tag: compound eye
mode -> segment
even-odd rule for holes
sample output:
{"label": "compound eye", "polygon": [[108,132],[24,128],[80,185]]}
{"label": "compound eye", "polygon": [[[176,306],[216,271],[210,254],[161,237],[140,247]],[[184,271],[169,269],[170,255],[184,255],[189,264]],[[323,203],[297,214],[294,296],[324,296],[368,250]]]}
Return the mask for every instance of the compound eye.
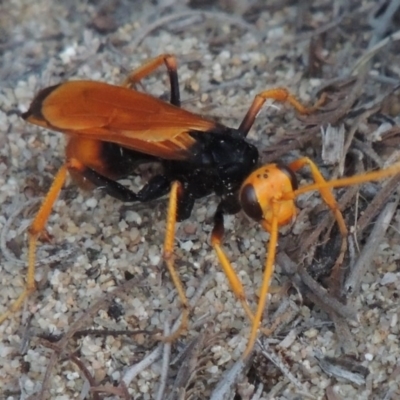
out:
{"label": "compound eye", "polygon": [[248,216],[256,221],[260,221],[263,217],[262,209],[260,205],[254,188],[252,184],[247,184],[241,189],[240,194],[240,202],[243,210]]}

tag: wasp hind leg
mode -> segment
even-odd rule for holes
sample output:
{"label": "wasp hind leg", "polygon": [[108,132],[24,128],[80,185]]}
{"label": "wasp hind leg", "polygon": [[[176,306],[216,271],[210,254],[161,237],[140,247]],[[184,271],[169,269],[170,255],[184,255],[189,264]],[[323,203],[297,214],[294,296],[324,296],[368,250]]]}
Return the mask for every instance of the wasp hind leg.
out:
{"label": "wasp hind leg", "polygon": [[129,88],[134,87],[143,79],[163,64],[165,64],[167,68],[168,73],[170,82],[170,103],[178,107],[181,105],[180,98],[179,84],[177,70],[177,62],[175,56],[168,54],[162,54],[150,60],[149,60],[141,66],[131,72],[127,77],[121,85]]}
{"label": "wasp hind leg", "polygon": [[182,304],[183,310],[180,325],[171,335],[159,338],[163,341],[172,341],[179,337],[183,331],[187,330],[189,310],[189,305],[182,282],[175,268],[174,261],[174,243],[176,222],[186,216],[191,210],[193,206],[193,202],[189,201],[191,198],[184,195],[182,184],[177,181],[171,182],[165,175],[158,175],[153,177],[137,194],[124,186],[113,180],[103,176],[95,171],[82,165],[77,165],[74,170],[97,187],[102,189],[106,193],[124,202],[132,202],[136,201],[145,202],[153,200],[163,196],[169,192],[169,202],[167,215],[166,230],[163,251],[163,258]]}
{"label": "wasp hind leg", "polygon": [[158,175],[149,180],[149,181],[141,190],[136,193],[114,180],[106,177],[89,168],[85,167],[83,170],[79,171],[80,175],[88,180],[96,187],[102,190],[106,194],[123,202],[148,202],[159,198],[165,195],[169,192],[170,185],[170,181],[165,175]]}

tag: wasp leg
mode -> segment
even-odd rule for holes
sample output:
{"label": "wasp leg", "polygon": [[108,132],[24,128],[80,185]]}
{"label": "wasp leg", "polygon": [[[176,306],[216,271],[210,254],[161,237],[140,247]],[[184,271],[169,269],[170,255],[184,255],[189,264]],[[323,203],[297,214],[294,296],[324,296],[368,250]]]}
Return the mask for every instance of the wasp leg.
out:
{"label": "wasp leg", "polygon": [[232,289],[235,295],[242,305],[249,319],[253,322],[254,316],[248,304],[243,286],[240,280],[227,257],[221,245],[224,232],[224,224],[222,207],[218,206],[217,210],[214,216],[214,226],[211,235],[211,242],[212,246],[216,253],[220,263]]}
{"label": "wasp leg", "polygon": [[177,211],[179,200],[183,194],[183,188],[181,183],[177,181],[174,181],[171,186],[169,199],[167,219],[166,224],[166,231],[164,244],[163,257],[181,301],[183,310],[180,325],[177,330],[176,330],[169,336],[160,339],[164,341],[172,341],[179,337],[183,331],[187,330],[189,310],[189,305],[183,285],[174,265],[174,256],[173,252],[174,248],[175,230],[177,219]]}
{"label": "wasp leg", "polygon": [[[332,211],[338,224],[340,232],[344,236],[348,236],[348,230],[345,222],[342,215],[341,211],[339,210],[337,202],[330,188],[329,184],[322,175],[315,163],[308,158],[307,157],[303,157],[289,164],[288,168],[295,172],[304,167],[305,166],[309,166],[312,175],[315,182],[316,190],[319,191],[324,201]],[[294,196],[297,197],[299,190],[294,191]],[[300,188],[301,192],[304,193],[304,188]]]}
{"label": "wasp leg", "polygon": [[[376,181],[396,175],[400,173],[400,162],[397,162],[389,167],[381,170],[372,171],[358,175],[331,180],[327,181],[322,177],[322,181],[307,185],[301,187],[293,192],[292,198],[295,198],[301,194],[312,191],[321,191],[321,189],[330,189],[334,188],[350,186],[372,181]],[[302,159],[292,162],[294,168],[298,165],[297,169],[301,168],[301,166],[306,164],[310,166],[314,164],[314,169],[319,172],[318,168],[311,160],[307,159],[307,161],[299,164]]]}
{"label": "wasp leg", "polygon": [[171,185],[171,180],[164,175],[157,175],[150,179],[147,183],[137,194],[138,200],[141,202],[146,202],[154,200],[159,198],[169,193]]}
{"label": "wasp leg", "polygon": [[250,129],[254,123],[256,117],[262,107],[267,99],[271,99],[283,103],[288,103],[294,107],[300,114],[308,114],[313,112],[316,110],[325,102],[326,96],[322,95],[315,105],[311,107],[306,107],[299,102],[294,95],[293,95],[285,88],[275,88],[268,90],[264,91],[256,95],[253,102],[238,129],[238,131],[246,137]]}
{"label": "wasp leg", "polygon": [[272,204],[272,218],[269,229],[270,236],[267,251],[267,259],[265,264],[262,285],[259,292],[259,299],[256,312],[253,319],[251,331],[249,339],[243,358],[246,358],[251,353],[257,338],[257,333],[262,317],[265,308],[266,300],[269,289],[271,278],[274,272],[274,266],[276,254],[276,249],[278,241],[278,233],[279,227],[278,223],[279,207],[279,201],[277,201]]}
{"label": "wasp leg", "polygon": [[37,241],[40,235],[43,231],[50,214],[52,208],[59,194],[61,189],[65,182],[68,166],[65,164],[59,169],[47,194],[29,229],[29,241],[28,264],[27,274],[25,287],[23,291],[17,299],[4,314],[0,315],[0,324],[3,322],[20,308],[25,300],[36,290],[35,279],[35,271],[36,251]]}
{"label": "wasp leg", "polygon": [[318,168],[311,160],[305,157],[291,163],[289,166],[290,170],[296,171],[306,165],[310,167],[315,183],[313,184],[306,185],[292,192],[291,197],[293,199],[304,193],[311,191],[319,191],[324,201],[332,211],[339,227],[339,229],[343,237],[341,253],[342,253],[335,265],[331,276],[333,280],[337,279],[340,257],[344,257],[344,253],[347,248],[347,240],[348,231],[345,222],[334,197],[331,190],[336,187],[345,187],[360,184],[366,182],[380,180],[400,173],[400,163],[396,163],[389,167],[383,170],[373,171],[359,175],[326,181],[323,177]]}
{"label": "wasp leg", "polygon": [[[273,204],[273,216],[269,230],[270,234],[270,238],[267,250],[268,254],[264,270],[262,285],[260,289],[256,313],[254,315],[248,305],[242,283],[234,270],[225,253],[221,246],[221,243],[224,232],[223,217],[223,212],[220,204],[214,217],[214,226],[211,237],[211,242],[226,276],[234,293],[242,305],[248,317],[251,321],[252,325],[248,343],[242,358],[248,357],[252,351],[257,337],[257,332],[259,328],[265,306],[267,296],[269,289],[270,281],[274,271],[274,264],[276,252],[276,248],[278,239],[278,227],[279,203],[277,202]],[[270,334],[270,330],[261,328],[261,331],[266,335]]]}
{"label": "wasp leg", "polygon": [[75,173],[79,173],[95,185],[104,189],[106,193],[123,201],[137,201],[146,202],[161,197],[170,191],[167,219],[163,256],[172,280],[176,288],[183,307],[181,323],[177,330],[167,337],[161,337],[160,340],[165,341],[172,341],[179,337],[183,331],[187,329],[189,309],[189,304],[181,281],[174,265],[173,252],[174,247],[175,229],[178,213],[178,206],[183,203],[184,198],[182,185],[177,180],[171,184],[169,179],[163,175],[159,175],[152,178],[137,194],[117,182],[105,177],[91,169],[86,167],[78,162],[76,162],[73,169]]}
{"label": "wasp leg", "polygon": [[123,202],[146,202],[154,200],[168,194],[170,187],[170,180],[163,175],[158,175],[154,177],[137,193],[134,192],[118,182],[102,175],[90,168],[85,167],[83,170],[79,171],[80,174],[98,188],[102,189],[103,192]]}
{"label": "wasp leg", "polygon": [[193,209],[194,203],[195,203],[195,199],[188,189],[185,189],[183,196],[178,199],[177,220],[179,222],[183,221],[189,218]]}
{"label": "wasp leg", "polygon": [[89,181],[96,187],[102,189],[103,192],[123,202],[133,202],[138,201],[138,197],[136,193],[127,188],[123,185],[94,171],[93,169],[84,167],[84,169],[78,172],[81,176]]}
{"label": "wasp leg", "polygon": [[131,72],[121,85],[128,87],[133,87],[160,66],[164,63],[166,65],[169,77],[171,94],[170,95],[170,103],[176,106],[180,107],[181,104],[180,99],[180,95],[178,78],[177,71],[177,62],[175,56],[168,54],[162,54],[148,61],[141,66]]}
{"label": "wasp leg", "polygon": [[[307,165],[310,169],[317,188],[320,193],[322,198],[331,210],[335,218],[342,236],[342,242],[339,255],[334,265],[330,276],[331,280],[331,287],[336,292],[338,291],[334,288],[340,288],[341,274],[341,269],[347,249],[348,243],[347,244],[348,230],[345,221],[330,187],[327,187],[328,183],[322,175],[315,163],[305,156],[291,163],[287,166],[294,172],[297,171]],[[297,191],[295,191],[293,195],[297,196]]]}

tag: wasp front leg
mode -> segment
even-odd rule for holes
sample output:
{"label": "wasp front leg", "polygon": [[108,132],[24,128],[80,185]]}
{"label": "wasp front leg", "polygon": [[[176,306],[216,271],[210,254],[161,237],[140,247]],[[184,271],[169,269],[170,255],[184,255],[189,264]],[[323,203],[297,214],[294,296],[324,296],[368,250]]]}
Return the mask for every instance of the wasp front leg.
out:
{"label": "wasp front leg", "polygon": [[[348,230],[345,221],[330,187],[325,187],[328,183],[319,170],[316,164],[307,157],[303,157],[289,164],[288,168],[294,172],[297,171],[305,166],[309,166],[313,178],[323,200],[331,210],[336,220],[340,232],[342,236],[342,241],[339,255],[332,269],[331,276],[331,286],[336,292],[340,285],[343,261],[348,247]],[[294,195],[297,195],[295,190]]]}
{"label": "wasp front leg", "polygon": [[[232,289],[232,290],[241,303],[246,313],[252,324],[250,335],[246,349],[242,358],[247,358],[252,352],[257,336],[266,302],[266,298],[269,291],[270,282],[274,271],[274,266],[278,239],[279,219],[279,213],[280,205],[279,200],[273,202],[271,212],[271,219],[269,222],[267,231],[270,233],[270,237],[267,252],[267,259],[265,263],[263,278],[261,287],[259,293],[259,300],[257,306],[256,314],[253,314],[248,305],[243,286],[221,246],[221,242],[224,232],[222,207],[219,206],[214,218],[214,226],[211,238],[212,245],[217,254],[218,258]],[[263,333],[268,334],[268,330],[262,329]]]}
{"label": "wasp front leg", "polygon": [[45,226],[51,212],[53,206],[65,182],[68,168],[67,163],[59,169],[47,194],[29,229],[29,240],[28,265],[26,281],[24,290],[7,311],[0,316],[0,324],[2,323],[14,313],[20,309],[24,301],[36,290],[35,277],[36,252],[37,240],[44,231]]}
{"label": "wasp front leg", "polygon": [[236,272],[232,266],[225,252],[222,247],[222,240],[224,233],[224,216],[221,205],[219,205],[215,214],[214,219],[214,226],[211,235],[211,242],[212,246],[216,253],[220,263],[232,289],[235,295],[242,305],[249,319],[253,322],[254,316],[248,304],[243,285],[238,276]]}

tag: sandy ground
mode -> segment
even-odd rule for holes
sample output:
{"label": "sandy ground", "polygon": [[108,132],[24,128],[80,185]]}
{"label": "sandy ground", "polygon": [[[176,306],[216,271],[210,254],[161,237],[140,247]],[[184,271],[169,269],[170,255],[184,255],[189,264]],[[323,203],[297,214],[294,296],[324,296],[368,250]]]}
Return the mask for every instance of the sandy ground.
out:
{"label": "sandy ground", "polygon": [[[259,349],[239,376],[228,382],[224,376],[245,351],[250,325],[239,303],[235,298],[208,242],[217,201],[214,196],[198,201],[190,219],[179,224],[176,237],[176,264],[190,300],[197,303],[191,308],[189,331],[172,344],[170,360],[162,361],[161,351],[168,355],[168,347],[152,339],[151,333],[161,331],[179,316],[179,299],[161,260],[165,228],[166,198],[148,205],[123,204],[97,191],[84,193],[69,181],[54,207],[47,226],[51,241],[38,246],[37,290],[22,309],[0,326],[0,399],[48,398],[53,399],[142,399],[169,398],[208,399],[220,382],[228,384],[213,398],[258,399],[399,399],[399,299],[400,275],[399,216],[395,207],[383,216],[394,214],[389,230],[381,232],[366,263],[370,268],[359,276],[360,291],[345,305],[321,307],[321,299],[304,282],[305,274],[297,273],[299,281],[283,272],[285,261],[279,261],[263,326],[276,328],[267,338],[262,336],[265,356]],[[0,267],[0,310],[4,311],[23,289],[27,252],[26,229],[64,159],[65,136],[29,125],[19,117],[39,89],[67,79],[90,79],[119,84],[129,71],[155,55],[168,52],[177,56],[183,107],[237,128],[257,92],[276,86],[285,86],[308,105],[316,100],[318,89],[340,78],[342,83],[372,46],[385,37],[373,16],[382,16],[372,1],[355,1],[351,6],[319,0],[298,8],[290,2],[221,2],[201,8],[183,1],[138,2],[125,0],[104,2],[61,2],[10,0],[0,5],[1,58],[0,81],[0,220],[2,255]],[[396,95],[387,96],[399,82],[397,41],[383,47],[369,65],[361,86],[354,91],[354,81],[327,104],[327,117],[301,122],[290,107],[280,105],[263,108],[248,139],[257,145],[264,162],[278,157],[284,163],[306,154],[323,166],[321,135],[329,123],[344,127],[342,135],[356,134],[350,148],[364,154],[365,168],[371,168],[393,156],[398,140]],[[300,248],[326,214],[318,196],[308,194],[299,198],[300,213],[294,226],[283,231],[278,250],[288,252],[295,264],[307,268],[319,289],[329,286],[326,270],[334,264],[338,252],[327,245],[321,234],[319,254]],[[251,307],[255,307],[269,235],[241,213],[226,218],[225,248],[243,282]],[[344,213],[350,226],[381,187],[368,184],[360,196],[352,195]],[[162,68],[144,81],[144,90],[158,97],[168,95],[168,79]],[[123,183],[137,190],[156,170],[147,166]],[[371,228],[367,228],[353,255],[345,256],[344,269],[362,250]],[[388,140],[373,144],[377,130],[392,133]],[[322,169],[327,178],[339,173],[338,169],[328,165]],[[132,367],[144,360],[150,361],[135,375]],[[355,94],[356,98],[346,106],[346,99]],[[396,31],[396,16],[389,32]],[[344,106],[340,116],[333,113]],[[102,330],[97,335],[88,329]],[[299,178],[310,179],[307,173]]]}

